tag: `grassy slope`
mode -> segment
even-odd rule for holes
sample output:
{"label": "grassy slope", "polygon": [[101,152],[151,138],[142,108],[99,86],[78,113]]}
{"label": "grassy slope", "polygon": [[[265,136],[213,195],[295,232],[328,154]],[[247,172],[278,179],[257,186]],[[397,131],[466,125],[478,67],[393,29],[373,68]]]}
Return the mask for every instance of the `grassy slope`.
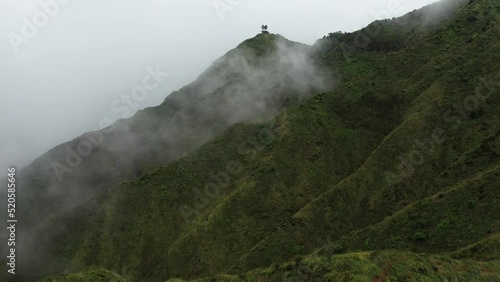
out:
{"label": "grassy slope", "polygon": [[[390,251],[369,252],[330,256],[309,256],[279,265],[274,265],[264,269],[258,269],[239,275],[218,275],[213,277],[191,280],[198,282],[210,282],[223,281],[232,282],[247,281],[251,282],[280,281],[355,281],[363,282],[368,281],[451,281],[495,281],[499,279],[500,262],[478,262],[468,260],[464,261],[454,260],[446,256],[439,256]],[[114,273],[100,268],[90,267],[79,273],[68,274],[46,279],[43,282],[102,281],[122,282],[129,281]],[[186,280],[171,278],[166,282],[182,282]]]}
{"label": "grassy slope", "polygon": [[[238,65],[232,65],[235,57],[239,57],[238,51],[242,51],[249,63],[263,63],[265,57],[276,50],[272,47],[277,40],[282,41],[292,48],[307,48],[302,44],[288,41],[282,37],[270,34],[257,36],[255,43],[264,48],[249,52],[254,47],[245,42],[218,60],[193,83],[169,95],[161,105],[140,111],[129,119],[121,120],[101,133],[104,137],[98,145],[94,146],[90,155],[82,158],[82,162],[74,169],[67,162],[67,147],[76,150],[79,143],[83,141],[87,142],[87,137],[83,135],[69,142],[59,145],[42,156],[20,172],[20,185],[25,188],[20,190],[18,196],[24,204],[17,213],[25,223],[24,228],[30,229],[47,216],[64,208],[80,203],[96,193],[101,192],[126,179],[133,179],[158,166],[170,163],[193,151],[228,128],[235,121],[228,121],[227,116],[233,116],[238,109],[229,103],[239,95],[231,87],[234,83],[251,84],[244,73],[239,73]],[[273,117],[275,109],[282,109],[279,101],[268,99],[266,104],[253,114],[247,113],[248,120]],[[66,166],[73,171],[63,173],[61,182],[57,178],[53,167],[54,161]],[[292,90],[277,86],[272,91],[282,91],[281,96]],[[273,62],[267,62],[266,69],[273,67]],[[281,99],[280,95],[276,95],[272,98]],[[262,92],[272,90],[263,88]]]}
{"label": "grassy slope", "polygon": [[[438,194],[412,204],[406,207],[380,223],[366,228],[349,233],[337,241],[325,247],[319,253],[330,252],[337,250],[348,252],[352,251],[380,249],[405,249],[417,252],[424,252],[428,253],[445,252],[458,249],[475,243],[481,239],[500,234],[499,223],[500,216],[498,206],[500,202],[500,188],[497,183],[500,178],[500,164],[495,167],[489,169]],[[479,259],[499,259],[498,250],[492,248],[470,256]]]}
{"label": "grassy slope", "polygon": [[[407,99],[411,99],[410,106],[403,114],[404,120],[380,144],[361,167],[353,174],[310,203],[294,216],[290,222],[279,228],[243,257],[231,270],[236,272],[270,264],[282,258],[305,254],[315,249],[320,241],[335,240],[351,231],[375,224],[411,203],[438,193],[481,170],[498,163],[498,134],[500,123],[497,115],[500,109],[498,96],[493,93],[488,101],[470,113],[470,118],[452,123],[443,120],[443,116],[454,103],[461,103],[479,87],[480,76],[492,76],[491,81],[498,82],[500,68],[498,64],[500,52],[498,41],[499,27],[491,24],[499,19],[499,4],[492,1],[479,1],[461,11],[457,18],[424,40],[404,50],[386,55],[379,64],[389,67],[388,76]],[[403,156],[407,158],[411,151],[420,150],[415,141],[427,141],[439,127],[444,133],[444,142],[435,146],[434,150],[423,150],[424,163],[415,166],[413,174],[394,185],[389,185],[384,176],[387,171],[398,172],[398,166],[401,162],[398,157]],[[471,151],[490,139],[485,158],[469,156]],[[486,224],[498,221],[498,208],[492,205],[493,212],[491,221],[484,223],[486,228],[492,228]],[[464,167],[459,164],[467,157],[471,158],[470,167]],[[469,20],[471,14],[478,14],[475,25],[471,26]],[[384,90],[374,95],[389,96],[391,91]],[[495,181],[487,189],[497,189]],[[397,85],[402,80],[406,86]],[[406,77],[401,80],[395,79],[399,76]],[[479,233],[475,240],[481,240]],[[480,41],[474,43],[473,37]],[[480,32],[486,26],[485,33]],[[298,246],[291,250],[290,246]]]}
{"label": "grassy slope", "polygon": [[[290,107],[271,122],[259,125],[238,125],[197,152],[167,167],[159,168],[140,178],[117,186],[83,206],[54,216],[53,222],[74,222],[67,229],[61,230],[45,252],[46,258],[41,261],[59,269],[79,270],[90,264],[103,266],[135,280],[154,281],[171,277],[199,277],[227,272],[239,273],[287,260],[296,255],[305,255],[356,230],[370,227],[369,237],[361,242],[347,239],[333,246],[335,250],[379,249],[394,241],[403,249],[446,252],[456,251],[455,256],[464,256],[491,232],[496,233],[498,209],[495,203],[498,160],[497,141],[500,125],[498,96],[492,95],[487,102],[472,111],[469,118],[451,123],[442,119],[443,115],[455,103],[474,93],[482,76],[498,81],[500,54],[498,20],[499,14],[498,2],[483,0],[470,5],[436,31],[430,31],[388,53],[375,53],[371,50],[352,51],[348,63],[338,48],[320,47],[323,63],[340,68],[344,81],[335,92],[318,95],[295,107]],[[383,176],[387,171],[398,172],[399,158],[419,148],[414,141],[428,139],[436,128],[443,128],[445,141],[427,152],[424,163],[416,167],[413,174],[394,185],[389,185]],[[433,225],[449,222],[444,232],[457,236],[463,226],[473,225],[466,238],[442,241],[434,233]],[[203,192],[204,186],[212,181],[209,172],[230,177],[214,191]],[[429,240],[440,249],[422,247],[421,239]],[[422,221],[429,225],[422,231],[414,224]],[[238,163],[241,170],[228,169],[225,165]],[[184,218],[183,213],[194,210],[193,217]],[[466,190],[472,183],[478,183],[475,190]],[[402,224],[396,233],[391,227],[395,224]],[[406,215],[412,219],[405,222],[398,219]],[[383,240],[387,234],[393,237],[388,243]],[[198,188],[204,196],[195,198]],[[460,217],[460,224],[451,224]],[[449,204],[457,208],[448,210]]]}
{"label": "grassy slope", "polygon": [[78,273],[74,273],[63,275],[56,277],[44,279],[44,282],[86,282],[90,281],[95,282],[126,282],[126,280],[115,273],[101,268],[93,267],[89,267],[84,270]]}
{"label": "grassy slope", "polygon": [[[199,152],[168,167],[159,169],[136,181],[128,182],[114,188],[97,199],[105,205],[87,203],[85,210],[75,209],[76,217],[71,213],[66,221],[57,215],[53,221],[69,223],[69,228],[53,240],[50,249],[59,259],[64,252],[72,253],[76,243],[81,240],[85,230],[90,230],[77,256],[76,264],[102,264],[113,269],[122,269],[124,265],[140,273],[136,275],[143,276],[150,273],[161,277],[174,271],[180,274],[191,258],[203,252],[202,260],[207,263],[214,262],[211,258],[219,253],[221,261],[229,252],[234,254],[226,259],[229,263],[255,244],[264,236],[310,200],[322,192],[321,187],[326,187],[326,183],[337,182],[353,171],[356,165],[354,156],[334,144],[343,143],[358,149],[358,166],[370,151],[373,143],[364,144],[363,140],[374,138],[367,133],[344,129],[339,126],[325,126],[318,135],[318,127],[299,128],[312,119],[306,112],[302,115],[290,120],[288,126],[271,124],[267,126],[239,125],[212,143],[201,148]],[[203,190],[204,185],[212,181],[209,175],[210,171],[219,174],[226,172],[225,166],[231,162],[240,162],[242,169],[240,173],[231,175],[232,184],[225,188],[222,187],[215,200],[204,194],[201,204],[196,205],[194,188]],[[195,208],[202,205],[204,200],[210,200],[207,206],[199,210],[201,214],[187,223],[181,213],[183,205]],[[293,148],[306,140],[316,145],[300,152]],[[233,241],[236,247],[229,251],[216,249],[220,246]],[[314,108],[324,104],[313,100],[302,107]],[[316,171],[339,171],[334,174],[317,176]],[[212,241],[213,244],[191,244],[195,240]],[[269,138],[268,128],[276,131],[276,138]],[[238,234],[224,234],[224,229],[238,230]],[[193,263],[191,271],[199,271],[200,265]],[[345,161],[338,163],[327,156],[334,156]],[[292,130],[299,130],[306,134],[294,134],[292,139]],[[303,158],[311,159],[315,162],[299,162]],[[151,264],[143,260],[143,256],[150,258]],[[270,152],[276,153],[274,158],[269,157]],[[320,153],[325,157],[316,161]],[[151,273],[151,269],[157,269],[158,273]],[[63,246],[59,242],[69,242]],[[321,147],[331,143],[330,147]],[[309,189],[300,189],[307,185]],[[263,174],[268,176],[261,180]],[[171,254],[165,255],[167,249]],[[217,232],[214,228],[223,229]]]}
{"label": "grassy slope", "polygon": [[[381,252],[369,252],[330,256],[309,256],[279,265],[274,265],[264,269],[258,269],[239,275],[221,275],[209,278],[194,280],[198,282],[221,281],[233,282],[242,281],[256,282],[265,281],[355,281],[363,282],[370,281],[461,281],[497,281],[500,277],[500,262],[492,262],[458,261],[445,256],[427,255],[393,251],[385,251]],[[179,282],[183,280],[172,279],[167,282]]]}

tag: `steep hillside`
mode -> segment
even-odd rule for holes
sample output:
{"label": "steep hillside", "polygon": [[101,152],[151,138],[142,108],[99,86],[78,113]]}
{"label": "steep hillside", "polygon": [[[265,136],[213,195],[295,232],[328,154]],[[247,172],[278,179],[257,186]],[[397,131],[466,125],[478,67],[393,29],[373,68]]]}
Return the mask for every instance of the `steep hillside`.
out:
{"label": "steep hillside", "polygon": [[[305,254],[318,247],[317,241],[335,240],[348,233],[374,224],[415,202],[440,193],[479,172],[497,166],[500,160],[498,153],[499,110],[498,83],[500,76],[500,53],[498,21],[499,17],[499,3],[494,1],[477,1],[460,10],[455,19],[413,46],[401,51],[384,55],[377,64],[378,68],[375,72],[381,72],[392,81],[379,85],[375,80],[375,85],[369,88],[375,101],[380,97],[401,96],[407,106],[401,113],[401,122],[384,139],[356,171],[337,185],[332,185],[328,191],[312,201],[293,216],[289,222],[277,228],[236,263],[230,271],[246,270],[276,262],[281,258]],[[484,222],[481,232],[471,232],[467,241],[458,242],[441,251],[464,247],[470,242],[482,239],[485,229],[495,232],[499,218],[498,205],[489,201],[493,212],[489,222]],[[491,194],[498,198],[498,184],[493,175],[493,181],[484,183],[482,189],[491,190]],[[475,229],[480,222],[472,221],[463,224]],[[354,87],[342,84],[338,91],[347,90]],[[452,224],[450,232],[463,233]],[[474,16],[477,24],[471,25],[469,19]],[[356,60],[355,65],[359,65],[367,60]],[[461,197],[460,201],[473,200],[474,194],[468,200]],[[358,87],[352,94],[362,93]],[[354,64],[346,64],[349,71]],[[364,76],[363,81],[371,81]],[[379,248],[375,244],[370,248]],[[474,208],[483,208],[479,205]]]}
{"label": "steep hillside", "polygon": [[79,273],[75,273],[64,275],[58,277],[48,278],[43,281],[48,282],[90,282],[88,281],[97,282],[126,282],[127,280],[121,277],[117,274],[113,272],[103,269],[94,267],[90,267]]}
{"label": "steep hillside", "polygon": [[[483,263],[471,261],[457,261],[445,256],[426,255],[392,251],[382,251],[384,252],[356,253],[328,257],[316,256],[310,256],[303,258],[299,258],[281,265],[276,265],[263,269],[257,269],[240,275],[223,275],[193,280],[197,282],[209,282],[224,281],[228,282],[251,281],[356,281],[362,282],[371,281],[460,281],[466,282],[473,281],[497,281],[500,277],[498,270],[500,266],[500,262],[489,262]],[[128,280],[106,270],[91,267],[77,274],[69,274],[47,279],[43,282],[100,281],[108,281],[119,282]],[[182,282],[186,280],[172,278],[166,282]]]}
{"label": "steep hillside", "polygon": [[[470,261],[461,261],[453,260],[445,256],[424,255],[392,251],[382,251],[384,252],[361,253],[353,253],[328,257],[312,256],[302,258],[280,265],[274,265],[268,268],[254,270],[244,274],[236,275],[221,275],[192,281],[202,282],[229,281],[233,282],[240,281],[342,281],[354,281],[361,282],[372,281],[376,282],[383,281],[460,281],[464,282],[475,281],[497,281],[500,277],[498,271],[500,267],[500,262],[492,262],[482,263]],[[171,279],[166,282],[181,282],[185,280]]]}
{"label": "steep hillside", "polygon": [[[280,280],[287,275],[319,281],[328,278],[335,282],[340,279],[384,281],[385,277],[397,279],[444,279],[464,281],[498,279],[500,272],[497,253],[500,218],[500,95],[500,3],[496,0],[475,0],[455,6],[448,1],[438,4],[444,17],[429,24],[421,22],[437,16],[427,8],[398,19],[382,22],[383,32],[367,37],[379,47],[346,46],[350,39],[366,34],[366,30],[323,38],[311,49],[316,67],[307,68],[304,72],[316,78],[318,70],[328,68],[327,81],[331,84],[342,78],[334,90],[311,89],[322,83],[304,84],[294,76],[278,79],[280,71],[293,69],[293,62],[302,66],[305,61],[287,52],[271,60],[259,59],[283,47],[270,39],[276,36],[260,35],[240,45],[238,58],[252,56],[248,72],[228,72],[233,64],[217,64],[187,88],[170,96],[162,106],[148,111],[168,116],[170,110],[163,107],[171,99],[182,102],[170,104],[178,112],[197,104],[192,113],[194,120],[180,136],[199,145],[190,147],[171,164],[146,170],[138,179],[122,182],[82,204],[54,213],[36,228],[31,257],[21,265],[27,270],[23,279],[34,280],[50,275],[87,270],[76,275],[90,275],[87,266],[98,266],[100,275],[118,275],[130,281],[164,281],[171,278],[193,279],[226,274],[240,276],[218,276],[219,281],[243,279],[259,281]],[[231,95],[218,96],[220,87],[242,95],[240,102],[247,104],[258,95],[265,110],[240,117],[241,108],[216,108],[220,103],[233,106]],[[203,108],[210,105],[214,121],[226,121],[211,141],[189,135],[207,130]],[[249,81],[248,76],[263,68],[270,71],[263,76],[254,76],[259,83],[269,79],[273,86],[262,96],[250,91],[241,91]],[[155,167],[158,156],[173,154],[167,149],[157,151],[150,164]],[[145,148],[157,148],[147,142],[155,138],[144,138]],[[217,76],[231,78],[220,85]],[[142,128],[144,119],[137,119],[136,127]],[[306,270],[293,274],[298,265]],[[470,261],[465,259],[486,260],[491,262]],[[402,43],[393,45],[393,37]],[[386,249],[398,251],[371,252]]]}
{"label": "steep hillside", "polygon": [[[308,46],[289,41],[278,35],[259,35],[251,43],[245,42],[218,60],[193,83],[168,96],[162,104],[157,107],[145,109],[129,119],[120,121],[100,131],[87,133],[69,142],[58,146],[45,154],[19,173],[19,185],[24,188],[18,191],[19,202],[24,203],[16,214],[24,222],[22,226],[29,230],[47,216],[64,208],[81,203],[97,192],[101,192],[122,181],[135,178],[160,165],[165,165],[182,157],[221,133],[231,125],[241,122],[254,122],[268,120],[276,115],[287,104],[294,103],[309,94],[325,89],[331,89],[336,79],[330,74],[327,82],[324,78],[328,75],[315,62],[312,49]],[[260,46],[265,49],[254,48]]]}

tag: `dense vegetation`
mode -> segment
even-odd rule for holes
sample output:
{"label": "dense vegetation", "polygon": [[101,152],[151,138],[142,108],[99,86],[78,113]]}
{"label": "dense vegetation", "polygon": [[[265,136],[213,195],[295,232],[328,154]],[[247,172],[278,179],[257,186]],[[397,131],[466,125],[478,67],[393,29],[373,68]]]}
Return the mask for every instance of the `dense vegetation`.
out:
{"label": "dense vegetation", "polygon": [[[400,19],[375,22],[367,28],[351,34],[331,34],[310,47],[314,61],[332,81],[342,78],[334,90],[309,89],[310,96],[299,96],[291,89],[281,89],[276,96],[281,111],[273,118],[249,119],[220,127],[218,131],[168,160],[156,158],[136,179],[122,182],[78,205],[53,213],[37,226],[33,258],[24,264],[28,279],[37,279],[66,272],[76,272],[53,278],[46,281],[108,281],[163,281],[174,278],[207,281],[305,281],[493,281],[500,279],[500,135],[500,3],[496,0],[474,0],[452,5],[447,1],[411,13]],[[272,51],[279,36],[259,35],[238,46],[253,65],[260,67],[259,58]],[[200,92],[205,75],[190,86],[199,90],[175,92],[171,99]],[[231,77],[223,83],[241,83],[237,76],[216,65],[213,69]],[[168,116],[168,110],[161,107],[153,109],[159,117]],[[368,44],[355,44],[361,36],[368,38]],[[204,91],[205,95],[217,97],[217,92]],[[428,16],[433,7],[442,12]],[[193,122],[190,132],[202,127]],[[155,147],[161,156],[162,146]]]}

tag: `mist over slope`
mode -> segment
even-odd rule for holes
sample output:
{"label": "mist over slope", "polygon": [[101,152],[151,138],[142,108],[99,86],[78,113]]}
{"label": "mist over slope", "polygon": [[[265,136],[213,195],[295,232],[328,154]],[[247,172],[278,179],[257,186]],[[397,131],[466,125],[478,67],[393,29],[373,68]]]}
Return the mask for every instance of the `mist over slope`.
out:
{"label": "mist over slope", "polygon": [[[289,41],[277,35],[260,35],[231,51],[217,61],[193,83],[169,95],[161,105],[141,111],[130,119],[122,120],[100,131],[87,133],[69,142],[58,146],[36,160],[19,174],[22,178],[18,180],[24,188],[19,193],[24,206],[20,216],[30,224],[38,221],[51,213],[83,201],[97,192],[102,191],[121,181],[140,176],[146,171],[156,166],[166,164],[184,156],[234,124],[243,121],[253,122],[266,120],[272,118],[287,104],[296,102],[308,94],[332,88],[336,79],[332,73],[326,74],[314,62],[313,51],[311,47]],[[264,50],[255,49],[250,45],[267,46]]]}
{"label": "mist over slope", "polygon": [[[161,106],[138,113],[132,120],[118,122],[111,138],[105,138],[95,157],[69,178],[76,190],[61,190],[60,184],[32,187],[47,187],[31,202],[42,207],[43,202],[54,204],[51,210],[33,209],[47,219],[34,229],[29,251],[33,256],[23,261],[24,279],[33,280],[66,272],[82,272],[56,278],[61,280],[99,275],[133,281],[164,281],[171,278],[193,279],[206,277],[210,280],[309,279],[313,281],[352,279],[411,279],[408,273],[418,272],[421,279],[455,279],[462,281],[500,279],[500,266],[497,253],[500,216],[499,202],[500,156],[500,83],[500,4],[494,0],[475,0],[449,6],[451,1],[442,2],[392,21],[379,21],[353,34],[332,34],[311,47],[289,42],[276,35],[260,35],[243,43],[218,61],[194,83],[170,95]],[[76,202],[82,188],[88,195],[105,190],[81,204],[61,209]],[[65,152],[63,146],[49,153],[47,160],[63,160]],[[460,259],[486,260],[490,262],[451,260],[450,256]],[[36,176],[41,166],[35,164],[30,168]],[[368,38],[367,44],[358,44],[361,37]]]}
{"label": "mist over slope", "polygon": [[[289,41],[279,35],[262,34],[244,42],[218,60],[193,83],[169,95],[161,105],[138,112],[134,117],[120,121],[100,131],[87,133],[67,143],[59,145],[38,159],[20,172],[19,185],[24,188],[18,191],[18,201],[23,203],[18,211],[18,217],[25,223],[19,231],[21,240],[37,244],[37,236],[31,231],[48,216],[84,201],[96,193],[104,191],[119,182],[141,176],[157,166],[167,164],[184,156],[221,133],[231,125],[242,122],[261,122],[271,119],[287,105],[296,104],[310,94],[332,89],[338,79],[333,71],[323,68],[316,61],[313,47]],[[32,246],[26,243],[19,251],[27,257],[32,253]]]}

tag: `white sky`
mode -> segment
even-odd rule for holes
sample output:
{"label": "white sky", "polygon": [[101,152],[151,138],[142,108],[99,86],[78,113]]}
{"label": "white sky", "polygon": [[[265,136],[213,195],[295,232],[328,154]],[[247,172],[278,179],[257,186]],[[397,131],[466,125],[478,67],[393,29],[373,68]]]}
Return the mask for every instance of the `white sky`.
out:
{"label": "white sky", "polygon": [[[0,0],[0,165],[1,169],[10,165],[25,166],[35,158],[55,146],[78,136],[85,131],[98,129],[100,120],[107,118],[116,121],[120,116],[111,110],[111,103],[141,83],[146,73],[145,67],[160,65],[160,69],[171,74],[156,90],[150,92],[145,100],[139,103],[132,111],[160,104],[169,93],[191,82],[216,59],[243,41],[259,33],[261,24],[268,24],[270,32],[280,34],[291,40],[311,44],[331,31],[353,31],[361,28],[380,17],[396,17],[436,1],[430,0],[191,0],[67,0],[53,16],[49,16],[47,24],[39,29],[37,35],[18,46],[19,52],[15,52],[10,39],[13,33],[23,36],[24,17],[33,23],[33,16],[43,10],[39,4],[56,0]],[[230,12],[218,13],[213,4],[232,6]]]}

